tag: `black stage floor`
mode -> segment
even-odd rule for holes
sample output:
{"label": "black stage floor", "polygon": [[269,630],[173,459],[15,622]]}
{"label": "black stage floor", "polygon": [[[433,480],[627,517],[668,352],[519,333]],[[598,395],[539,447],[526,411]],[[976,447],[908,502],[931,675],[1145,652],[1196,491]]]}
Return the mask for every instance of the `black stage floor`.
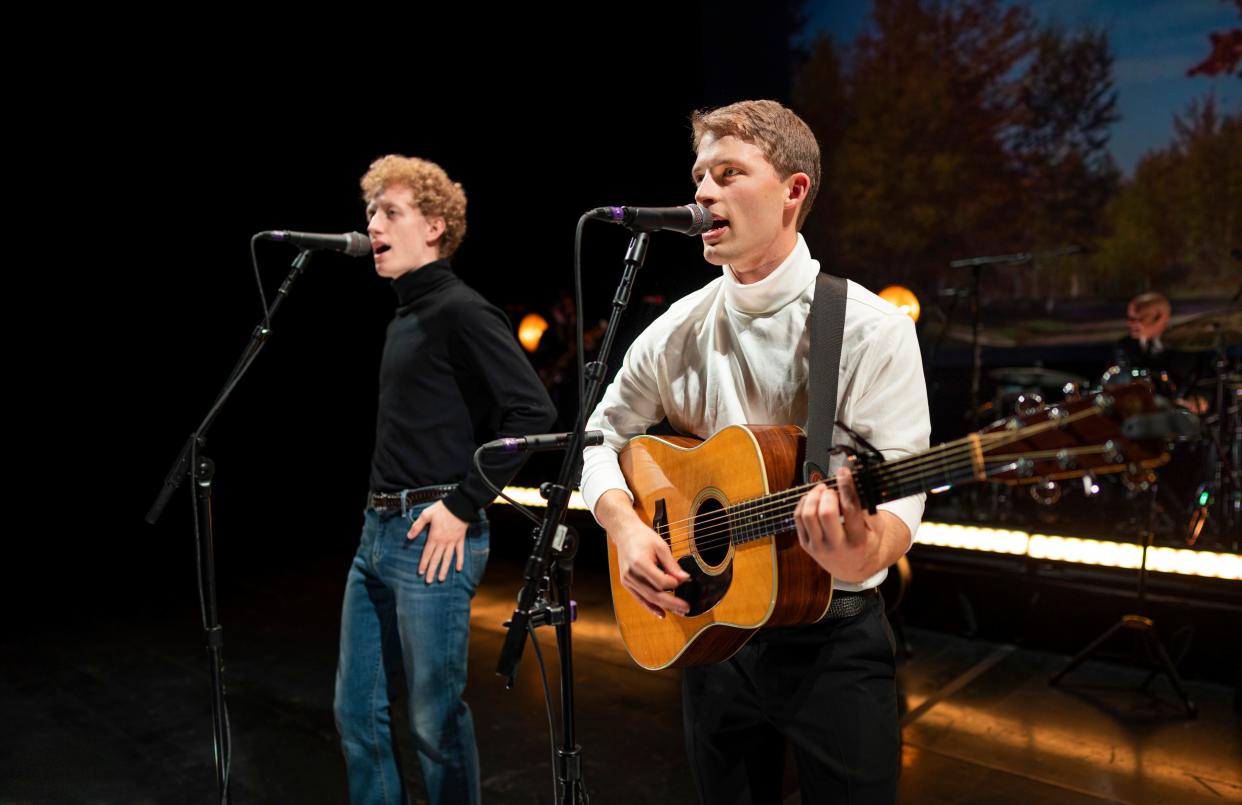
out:
{"label": "black stage floor", "polygon": [[[1192,679],[1189,687],[1202,712],[1189,721],[1163,678],[1141,691],[1145,670],[1095,661],[1075,672],[1061,689],[1048,687],[1046,678],[1066,662],[1066,656],[922,629],[908,629],[913,654],[899,665],[905,743],[900,799],[908,803],[1084,802],[1175,803],[1242,801],[1242,732],[1231,686]],[[0,803],[206,803],[214,800],[207,665],[192,588],[146,608],[138,592],[118,589],[54,624],[35,622],[7,636],[0,651]],[[277,573],[223,572],[220,595],[234,752],[231,776],[233,802],[345,802],[345,778],[331,715],[340,595],[349,555],[343,549],[333,555],[305,558]],[[678,672],[648,673],[631,664],[616,636],[603,577],[581,572],[576,593],[583,614],[575,631],[579,738],[584,750],[586,784],[594,803],[682,803],[695,801],[681,746]],[[547,717],[534,654],[527,650],[516,688],[508,692],[493,673],[502,637],[498,624],[510,611],[522,564],[509,558],[495,559],[475,605],[469,696],[478,728],[485,800],[500,803],[553,802]],[[554,674],[554,645],[549,632],[542,640]]]}

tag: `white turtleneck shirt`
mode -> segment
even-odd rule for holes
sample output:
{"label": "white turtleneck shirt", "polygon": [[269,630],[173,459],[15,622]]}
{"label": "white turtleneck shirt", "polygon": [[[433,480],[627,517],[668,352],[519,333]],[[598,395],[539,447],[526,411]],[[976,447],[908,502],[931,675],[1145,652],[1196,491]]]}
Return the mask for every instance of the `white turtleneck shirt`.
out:
{"label": "white turtleneck shirt", "polygon": [[[585,449],[581,491],[591,511],[607,489],[622,489],[631,498],[616,457],[626,442],[666,416],[675,430],[704,439],[732,424],[794,424],[805,428],[808,420],[809,314],[819,269],[800,234],[792,252],[771,274],[754,284],[739,284],[727,265],[719,278],[676,302],[638,337],[628,351],[619,372],[590,418],[588,427],[605,433],[605,445]],[[914,323],[896,307],[851,281],[848,285],[836,417],[873,445],[889,460],[927,450],[930,432],[928,402]],[[879,505],[905,522],[913,539],[922,515],[925,496],[919,495]],[[833,582],[838,589],[861,590],[880,584],[886,570],[859,584]],[[829,465],[834,470],[844,459],[838,456]],[[836,441],[848,440],[838,428]]]}

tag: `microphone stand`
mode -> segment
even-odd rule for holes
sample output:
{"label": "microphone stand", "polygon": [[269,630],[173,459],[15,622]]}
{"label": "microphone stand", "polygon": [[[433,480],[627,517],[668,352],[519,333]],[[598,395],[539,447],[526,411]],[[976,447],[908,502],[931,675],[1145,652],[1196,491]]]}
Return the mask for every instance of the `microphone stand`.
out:
{"label": "microphone stand", "polygon": [[225,403],[270,336],[270,322],[286,297],[292,284],[300,275],[310,260],[311,252],[303,249],[294,259],[290,271],[261,323],[255,327],[250,340],[203,420],[189,436],[174,460],[161,489],[145,517],[146,522],[155,525],[175,491],[187,477],[192,477],[196,485],[193,503],[201,605],[210,669],[213,739],[216,779],[221,803],[229,803],[228,777],[231,760],[231,749],[224,681],[223,646],[223,629],[218,618],[215,576],[213,523],[211,513],[211,492],[215,468],[214,462],[198,451],[205,446],[207,433]]}
{"label": "microphone stand", "polygon": [[1064,677],[1087,660],[1095,656],[1101,647],[1115,635],[1125,630],[1136,631],[1150,657],[1154,657],[1157,664],[1141,687],[1145,689],[1160,671],[1165,674],[1184,707],[1189,719],[1197,719],[1198,707],[1186,691],[1183,680],[1155,630],[1155,620],[1149,616],[1147,607],[1148,553],[1154,542],[1155,534],[1155,518],[1159,485],[1157,480],[1152,480],[1148,497],[1148,509],[1143,538],[1141,559],[1137,579],[1137,587],[1134,613],[1122,615],[1121,619],[1100,635],[1073,657],[1066,666],[1049,678],[1050,686],[1058,686]]}
{"label": "microphone stand", "polygon": [[[645,260],[650,235],[645,231],[635,231],[624,256],[624,270],[612,304],[612,310],[596,360],[586,365],[587,386],[579,416],[555,483],[544,483],[540,492],[547,501],[543,522],[536,530],[535,543],[524,570],[524,583],[511,619],[505,624],[508,629],[497,667],[497,674],[507,678],[507,686],[512,688],[529,631],[531,638],[535,627],[547,624],[555,625],[560,659],[560,678],[562,741],[556,757],[559,800],[563,805],[580,805],[589,801],[581,777],[582,751],[575,738],[574,693],[572,666],[572,621],[576,619],[576,602],[571,600],[572,564],[578,541],[563,523],[572,490],[580,473],[587,415],[597,404],[607,372],[607,360],[630,296],[637,273]],[[557,568],[549,584],[549,570],[554,552],[557,558]]]}
{"label": "microphone stand", "polygon": [[972,355],[970,391],[970,407],[971,412],[970,429],[974,431],[979,429],[978,412],[980,404],[981,368],[980,317],[980,291],[982,271],[983,266],[996,265],[1021,264],[1032,262],[1033,256],[1029,253],[1016,253],[1016,254],[960,259],[949,262],[951,268],[969,267],[972,272],[971,284],[969,291],[972,335],[971,339]]}
{"label": "microphone stand", "polygon": [[[983,256],[950,261],[950,268],[971,268],[972,276],[969,292],[971,319],[971,352],[972,356],[970,390],[970,429],[973,433],[980,428],[982,346],[980,342],[980,293],[982,270],[984,266],[1001,265],[1030,264],[1039,259],[1065,256],[1083,251],[1081,246],[1070,246],[1037,253],[1024,252],[1005,255]],[[973,513],[978,520],[978,486],[972,486],[971,493]]]}
{"label": "microphone stand", "polygon": [[[980,295],[982,267],[992,265],[1022,264],[1029,262],[1033,258],[1027,253],[960,259],[949,262],[951,268],[969,267],[971,271],[971,282],[967,294],[969,298],[971,321],[971,369],[968,428],[972,432],[979,430],[980,426],[982,348],[980,341]],[[970,506],[972,518],[977,521],[981,520],[980,511],[979,489],[972,487],[969,493]]]}

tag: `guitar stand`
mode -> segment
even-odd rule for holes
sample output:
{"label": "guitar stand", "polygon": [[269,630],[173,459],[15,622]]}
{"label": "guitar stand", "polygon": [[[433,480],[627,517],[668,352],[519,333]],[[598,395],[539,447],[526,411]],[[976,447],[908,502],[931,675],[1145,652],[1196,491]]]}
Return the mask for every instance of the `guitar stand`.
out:
{"label": "guitar stand", "polygon": [[1049,685],[1057,686],[1066,675],[1097,653],[1099,649],[1115,635],[1123,630],[1132,630],[1138,634],[1147,652],[1149,659],[1154,656],[1159,664],[1139,689],[1146,689],[1156,674],[1163,671],[1182,702],[1190,719],[1197,718],[1197,706],[1185,690],[1184,684],[1174,664],[1155,630],[1155,621],[1144,614],[1146,607],[1147,553],[1154,540],[1154,520],[1159,481],[1153,483],[1149,499],[1148,518],[1137,584],[1136,613],[1123,615],[1121,619],[1074,656],[1064,668],[1049,679]]}

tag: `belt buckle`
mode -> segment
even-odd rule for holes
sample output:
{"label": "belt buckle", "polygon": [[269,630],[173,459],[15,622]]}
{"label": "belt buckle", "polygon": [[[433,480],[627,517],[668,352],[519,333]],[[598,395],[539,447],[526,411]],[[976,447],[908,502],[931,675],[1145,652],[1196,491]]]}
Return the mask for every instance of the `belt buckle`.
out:
{"label": "belt buckle", "polygon": [[399,493],[400,512],[402,517],[408,519],[411,506],[408,497],[411,493],[417,491],[410,489],[402,489]]}

